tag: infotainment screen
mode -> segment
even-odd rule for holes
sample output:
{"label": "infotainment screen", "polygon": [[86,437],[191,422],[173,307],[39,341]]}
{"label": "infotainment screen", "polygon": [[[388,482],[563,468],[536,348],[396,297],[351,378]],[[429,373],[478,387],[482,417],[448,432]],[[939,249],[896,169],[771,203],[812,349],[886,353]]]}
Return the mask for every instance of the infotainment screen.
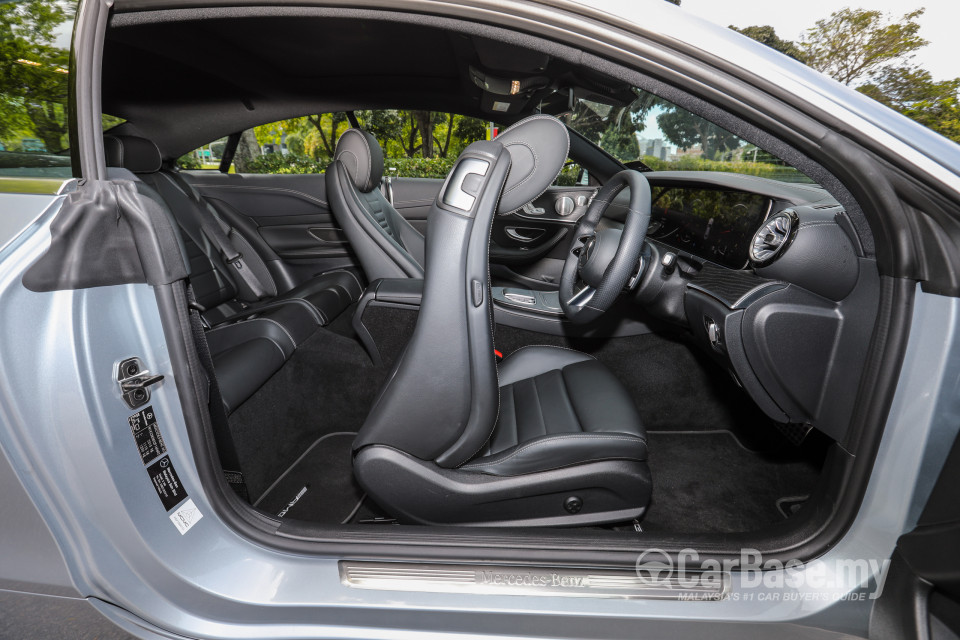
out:
{"label": "infotainment screen", "polygon": [[728,190],[677,187],[655,187],[652,194],[653,202],[651,219],[648,236],[707,260],[732,268],[744,268],[748,262],[748,248],[751,238],[769,212],[772,200],[761,195]]}

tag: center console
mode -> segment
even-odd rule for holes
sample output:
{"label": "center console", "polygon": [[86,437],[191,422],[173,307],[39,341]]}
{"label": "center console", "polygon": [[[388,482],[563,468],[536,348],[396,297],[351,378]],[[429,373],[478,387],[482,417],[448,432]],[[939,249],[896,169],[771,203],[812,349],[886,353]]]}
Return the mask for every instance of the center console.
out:
{"label": "center console", "polygon": [[510,287],[494,286],[491,290],[492,299],[495,305],[521,310],[533,313],[559,317],[563,315],[558,291],[539,291]]}

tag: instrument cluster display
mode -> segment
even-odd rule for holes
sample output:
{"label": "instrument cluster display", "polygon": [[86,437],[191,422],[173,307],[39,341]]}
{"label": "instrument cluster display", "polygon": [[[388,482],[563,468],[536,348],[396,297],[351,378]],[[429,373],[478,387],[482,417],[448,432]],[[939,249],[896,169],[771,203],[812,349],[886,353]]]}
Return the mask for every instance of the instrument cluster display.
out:
{"label": "instrument cluster display", "polygon": [[728,190],[679,187],[655,187],[652,194],[653,202],[648,236],[669,245],[704,259],[732,268],[739,269],[745,267],[748,261],[748,251],[752,237],[769,212],[772,202],[770,198],[761,195]]}

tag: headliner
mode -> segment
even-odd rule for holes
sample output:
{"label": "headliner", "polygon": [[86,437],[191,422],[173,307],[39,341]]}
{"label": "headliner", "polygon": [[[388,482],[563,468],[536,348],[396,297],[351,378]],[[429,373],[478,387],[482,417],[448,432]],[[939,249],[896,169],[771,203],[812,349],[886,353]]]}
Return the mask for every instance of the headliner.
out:
{"label": "headliner", "polygon": [[[127,119],[122,130],[154,139],[166,157],[177,157],[207,142],[251,126],[306,114],[353,109],[384,108],[422,109],[471,115],[507,124],[533,112],[536,107],[552,100],[558,109],[566,105],[566,93],[555,91],[556,86],[597,85],[593,74],[546,53],[426,24],[360,17],[344,13],[335,16],[274,10],[216,13],[188,10],[113,15],[106,37],[103,68],[103,112]],[[504,78],[545,77],[551,85],[519,96],[494,96],[472,83],[469,67]],[[489,107],[494,99],[511,103],[508,113],[492,112]]]}

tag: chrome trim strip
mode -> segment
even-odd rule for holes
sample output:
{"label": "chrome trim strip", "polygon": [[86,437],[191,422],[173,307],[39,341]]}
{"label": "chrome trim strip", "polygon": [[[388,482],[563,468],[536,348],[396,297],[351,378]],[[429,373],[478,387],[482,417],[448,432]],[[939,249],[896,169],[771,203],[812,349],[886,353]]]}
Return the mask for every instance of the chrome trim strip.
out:
{"label": "chrome trim strip", "polygon": [[338,564],[342,584],[352,588],[377,590],[506,595],[558,596],[600,598],[715,601],[723,600],[729,589],[729,574],[722,572],[695,574],[661,576],[639,573],[633,570],[598,569],[529,566],[401,563],[341,560]]}
{"label": "chrome trim strip", "polygon": [[776,290],[785,288],[786,284],[782,282],[764,282],[751,289],[743,295],[738,298],[732,305],[719,296],[708,288],[695,282],[687,282],[687,288],[695,290],[705,294],[723,304],[733,310],[745,308],[761,297]]}

